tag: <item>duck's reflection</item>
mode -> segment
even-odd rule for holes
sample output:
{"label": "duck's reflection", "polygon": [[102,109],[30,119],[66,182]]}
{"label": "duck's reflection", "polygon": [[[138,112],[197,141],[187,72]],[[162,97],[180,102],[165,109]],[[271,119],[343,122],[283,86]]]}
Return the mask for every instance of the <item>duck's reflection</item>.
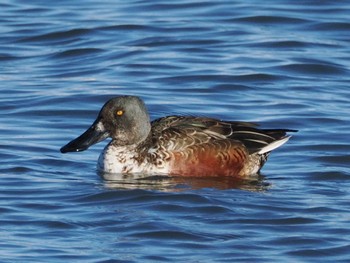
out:
{"label": "duck's reflection", "polygon": [[230,177],[193,177],[159,176],[149,176],[130,174],[127,175],[123,174],[119,174],[99,173],[103,180],[106,187],[112,189],[137,189],[154,190],[172,192],[195,189],[212,188],[223,190],[228,189],[238,189],[250,191],[266,191],[270,187],[269,183],[265,181],[264,176],[258,175],[253,176],[248,180],[240,180]]}

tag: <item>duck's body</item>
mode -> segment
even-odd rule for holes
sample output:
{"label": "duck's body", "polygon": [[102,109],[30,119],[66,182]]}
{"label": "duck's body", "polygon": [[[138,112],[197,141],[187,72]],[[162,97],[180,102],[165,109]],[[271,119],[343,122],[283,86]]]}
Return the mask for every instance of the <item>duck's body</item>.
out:
{"label": "duck's body", "polygon": [[176,116],[170,116],[158,119],[150,123],[148,113],[143,103],[138,97],[128,96],[121,96],[108,101],[102,109],[96,121],[85,133],[62,148],[60,152],[79,151],[85,150],[91,145],[111,136],[113,140],[106,146],[99,158],[98,167],[101,171],[109,173],[137,173],[153,175],[160,174],[183,176],[232,176],[244,178],[257,173],[265,163],[269,152],[285,143],[290,137],[285,135],[288,130],[283,129],[267,130],[258,129],[255,124],[240,122],[229,122],[208,118]]}

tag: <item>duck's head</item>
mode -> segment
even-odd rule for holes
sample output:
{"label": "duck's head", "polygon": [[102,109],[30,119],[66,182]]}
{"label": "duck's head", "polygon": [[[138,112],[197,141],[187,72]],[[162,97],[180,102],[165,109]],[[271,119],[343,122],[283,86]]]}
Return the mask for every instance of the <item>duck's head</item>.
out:
{"label": "duck's head", "polygon": [[102,108],[96,120],[84,133],[61,148],[61,153],[83,151],[87,149],[92,145],[97,143],[109,137],[111,137],[116,145],[124,146],[126,145],[137,144],[146,139],[151,129],[149,115],[145,105],[139,97],[133,96],[119,96],[108,101]]}

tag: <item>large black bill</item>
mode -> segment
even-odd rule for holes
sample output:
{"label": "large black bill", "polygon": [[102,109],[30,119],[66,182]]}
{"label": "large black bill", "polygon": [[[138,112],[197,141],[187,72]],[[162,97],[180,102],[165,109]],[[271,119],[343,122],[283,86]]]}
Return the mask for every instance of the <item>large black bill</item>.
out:
{"label": "large black bill", "polygon": [[104,125],[99,125],[99,123],[95,122],[94,124],[81,135],[77,138],[73,140],[61,148],[60,150],[62,153],[83,151],[87,149],[92,145],[97,143],[105,139],[109,136],[108,132],[101,128]]}

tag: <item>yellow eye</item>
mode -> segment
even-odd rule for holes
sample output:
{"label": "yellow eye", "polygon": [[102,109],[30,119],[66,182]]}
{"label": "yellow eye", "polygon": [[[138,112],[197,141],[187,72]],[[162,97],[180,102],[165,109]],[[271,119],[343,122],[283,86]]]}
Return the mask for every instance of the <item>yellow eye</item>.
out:
{"label": "yellow eye", "polygon": [[115,113],[119,116],[122,116],[124,112],[125,111],[119,110]]}

